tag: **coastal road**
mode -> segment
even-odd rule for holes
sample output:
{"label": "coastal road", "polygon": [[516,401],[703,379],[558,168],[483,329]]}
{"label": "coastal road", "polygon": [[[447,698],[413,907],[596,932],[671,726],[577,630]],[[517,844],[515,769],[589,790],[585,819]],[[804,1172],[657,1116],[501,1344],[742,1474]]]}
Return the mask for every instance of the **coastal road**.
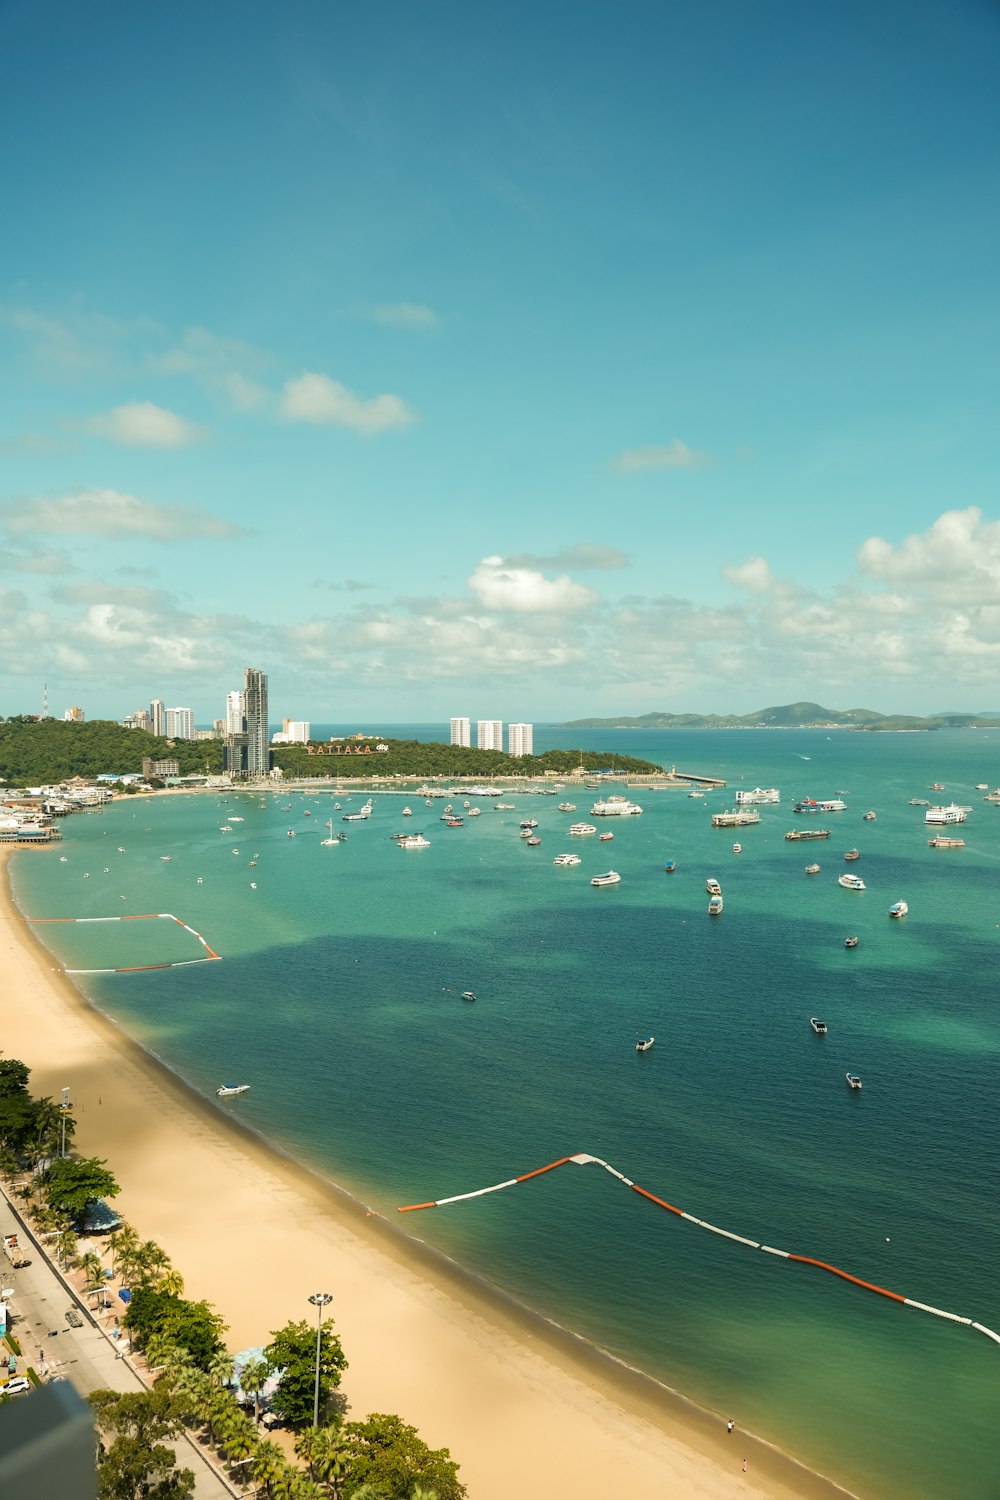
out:
{"label": "coastal road", "polygon": [[[17,1373],[25,1373],[31,1365],[43,1379],[67,1378],[84,1397],[94,1390],[108,1388],[123,1392],[147,1389],[129,1360],[117,1348],[110,1334],[114,1323],[114,1306],[100,1320],[87,1310],[45,1256],[4,1193],[0,1200],[0,1224],[4,1233],[15,1231],[32,1264],[14,1270],[4,1258],[0,1258],[0,1279],[4,1288],[14,1289],[8,1300],[8,1326],[20,1344],[22,1353],[17,1362]],[[229,1500],[241,1492],[230,1487],[194,1444],[182,1439],[176,1446],[179,1463],[195,1473],[197,1500]],[[72,1306],[79,1313],[83,1325],[77,1329],[68,1325],[65,1314]]]}

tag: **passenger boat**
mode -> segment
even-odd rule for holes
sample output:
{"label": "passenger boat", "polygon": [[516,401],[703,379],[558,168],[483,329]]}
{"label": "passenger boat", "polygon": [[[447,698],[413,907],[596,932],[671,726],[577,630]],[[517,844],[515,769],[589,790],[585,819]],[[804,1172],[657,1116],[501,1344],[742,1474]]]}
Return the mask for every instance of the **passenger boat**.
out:
{"label": "passenger boat", "polygon": [[919,806],[928,807],[931,805],[928,799],[911,798],[908,805],[913,806]]}
{"label": "passenger boat", "polygon": [[571,812],[576,810],[576,805],[569,802],[561,802],[558,806],[558,810],[564,812]]}
{"label": "passenger boat", "polygon": [[944,848],[950,848],[965,847],[965,840],[939,835],[928,840],[929,847]]}
{"label": "passenger boat", "polygon": [[804,868],[807,875],[814,875],[821,872],[821,867],[817,864],[812,864]]}
{"label": "passenger boat", "polygon": [[644,1053],[649,1051],[653,1046],[655,1041],[655,1037],[651,1036],[636,1042],[635,1049],[637,1053]]}
{"label": "passenger boat", "polygon": [[538,820],[534,819],[528,819],[520,822],[520,828],[523,830],[530,830],[536,828],[538,825]]}
{"label": "passenger boat", "polygon": [[357,813],[344,814],[341,821],[365,821],[370,817],[373,806],[372,800],[368,800]]}
{"label": "passenger boat", "polygon": [[503,802],[498,802],[494,804],[494,810],[515,810],[515,804],[510,804]]}
{"label": "passenger boat", "polygon": [[853,861],[860,858],[860,852],[856,849],[852,849],[845,852],[843,858],[844,856],[845,861]]}
{"label": "passenger boat", "polygon": [[785,837],[786,841],[803,841],[827,839],[831,836],[831,831],[824,829],[803,829],[786,832]]}
{"label": "passenger boat", "polygon": [[853,1090],[860,1090],[862,1087],[862,1081],[859,1075],[848,1072],[845,1076],[848,1086]]}
{"label": "passenger boat", "polygon": [[604,832],[599,835],[599,841],[609,841],[614,838],[614,834],[610,832]]}
{"label": "passenger boat", "polygon": [[742,851],[742,845],[738,842],[733,844],[732,849],[732,853],[739,855]]}
{"label": "passenger boat", "polygon": [[891,905],[888,911],[888,915],[892,918],[903,918],[908,912],[908,906],[906,902],[901,900],[896,902]]}
{"label": "passenger boat", "polygon": [[608,798],[595,802],[591,810],[591,815],[606,816],[634,816],[643,814],[643,807],[621,796],[615,795]]}
{"label": "passenger boat", "polygon": [[717,879],[710,877],[706,879],[706,890],[709,895],[721,895],[721,886]]}
{"label": "passenger boat", "polygon": [[578,866],[581,862],[580,856],[573,853],[568,852],[557,855],[553,860],[553,865],[564,866]]}
{"label": "passenger boat", "polygon": [[239,1085],[225,1084],[217,1088],[216,1093],[218,1097],[229,1097],[239,1095],[249,1090],[251,1086],[248,1084]]}
{"label": "passenger boat", "polygon": [[611,886],[620,883],[621,877],[619,873],[612,870],[602,874],[595,876],[591,879],[591,885],[595,887]]}
{"label": "passenger boat", "polygon": [[846,809],[846,803],[839,798],[818,800],[809,798],[803,799],[793,805],[794,813],[808,813],[812,814],[838,812]]}
{"label": "passenger boat", "polygon": [[845,948],[854,948],[858,946],[858,937],[855,935],[850,935],[844,941]]}
{"label": "passenger boat", "polygon": [[430,841],[422,835],[418,833],[419,834],[398,836],[396,840],[399,847],[403,849],[420,849],[430,847]]}
{"label": "passenger boat", "polygon": [[597,826],[579,822],[570,827],[569,834],[576,836],[583,836],[597,834]]}
{"label": "passenger boat", "polygon": [[815,1033],[819,1035],[826,1035],[829,1029],[826,1022],[815,1017],[810,1019],[810,1024]]}
{"label": "passenger boat", "polygon": [[877,815],[875,811],[869,810],[864,813],[863,820],[868,821],[876,820]]}
{"label": "passenger boat", "polygon": [[780,791],[775,788],[764,789],[759,787],[752,790],[738,790],[735,795],[736,804],[751,805],[774,805],[780,803]]}
{"label": "passenger boat", "polygon": [[865,882],[858,876],[846,872],[838,878],[838,884],[843,888],[852,890],[861,891],[866,889]]}
{"label": "passenger boat", "polygon": [[966,820],[969,809],[953,803],[947,806],[929,806],[925,814],[925,824],[946,825],[962,823]]}
{"label": "passenger boat", "polygon": [[710,898],[708,909],[709,914],[715,916],[721,914],[723,910],[723,898],[721,894],[713,894]]}

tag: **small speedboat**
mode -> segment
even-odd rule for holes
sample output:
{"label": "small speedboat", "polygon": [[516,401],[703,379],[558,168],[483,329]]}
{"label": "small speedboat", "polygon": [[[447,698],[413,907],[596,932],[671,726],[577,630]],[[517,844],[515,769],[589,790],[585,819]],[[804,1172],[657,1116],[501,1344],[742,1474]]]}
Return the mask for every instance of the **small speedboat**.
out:
{"label": "small speedboat", "polygon": [[713,916],[720,915],[723,910],[723,898],[721,894],[715,894],[710,897],[708,909],[708,913]]}
{"label": "small speedboat", "polygon": [[908,912],[908,904],[904,901],[897,901],[891,905],[888,911],[888,915],[892,918],[903,918]]}
{"label": "small speedboat", "polygon": [[239,1095],[249,1090],[251,1086],[248,1084],[237,1085],[225,1084],[217,1088],[216,1093],[218,1097],[229,1097]]}
{"label": "small speedboat", "polygon": [[819,1035],[826,1035],[828,1032],[828,1027],[826,1022],[813,1016],[810,1020],[810,1024],[815,1033]]}
{"label": "small speedboat", "polygon": [[859,939],[856,935],[852,935],[845,938],[844,943],[845,948],[854,948],[858,946]]}
{"label": "small speedboat", "polygon": [[599,835],[599,841],[608,841],[613,840],[614,836],[613,832],[604,832]]}
{"label": "small speedboat", "polygon": [[845,1076],[848,1086],[853,1090],[860,1090],[862,1087],[862,1081],[859,1075],[848,1072]]}
{"label": "small speedboat", "polygon": [[676,862],[673,860],[667,860],[663,867],[664,873],[674,873],[676,869]]}
{"label": "small speedboat", "polygon": [[739,855],[742,851],[742,845],[738,842],[733,844],[732,849],[732,853]]}
{"label": "small speedboat", "polygon": [[636,1053],[644,1053],[649,1051],[654,1045],[655,1037],[651,1036],[650,1037],[642,1039],[636,1043],[635,1047]]}
{"label": "small speedboat", "polygon": [[864,813],[863,820],[868,821],[876,820],[877,815],[875,811],[869,810]]}
{"label": "small speedboat", "polygon": [[461,1000],[469,1002],[474,1002],[477,998],[474,992],[469,990],[461,992]]}

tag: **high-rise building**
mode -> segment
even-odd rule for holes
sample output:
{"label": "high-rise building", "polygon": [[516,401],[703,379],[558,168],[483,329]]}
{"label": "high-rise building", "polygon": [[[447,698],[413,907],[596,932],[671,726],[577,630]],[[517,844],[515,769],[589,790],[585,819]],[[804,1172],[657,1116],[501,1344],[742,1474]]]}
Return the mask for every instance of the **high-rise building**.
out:
{"label": "high-rise building", "polygon": [[151,732],[151,720],[149,712],[143,708],[139,708],[122,720],[122,727],[133,729],[138,729]]}
{"label": "high-rise building", "polygon": [[166,708],[164,712],[166,738],[190,740],[194,740],[194,729],[193,712],[190,708],[182,707]]}
{"label": "high-rise building", "polygon": [[267,678],[259,669],[248,667],[245,671],[244,700],[244,712],[247,740],[247,752],[246,775],[251,778],[266,777],[270,769]]}
{"label": "high-rise building", "polygon": [[477,745],[479,749],[503,751],[503,728],[502,721],[496,720],[489,721],[477,721]]}
{"label": "high-rise building", "polygon": [[525,723],[510,723],[508,727],[508,752],[512,757],[529,756],[533,754],[533,725]]}
{"label": "high-rise building", "polygon": [[450,745],[467,747],[471,746],[471,738],[470,719],[466,717],[453,717],[450,722]]}
{"label": "high-rise building", "polygon": [[230,734],[239,734],[244,732],[244,694],[239,690],[229,692],[226,701],[226,710],[225,733]]}
{"label": "high-rise building", "polygon": [[68,722],[74,722],[81,723],[85,721],[85,713],[82,707],[74,706],[66,709],[64,715],[64,720]]}
{"label": "high-rise building", "polygon": [[165,731],[165,710],[163,701],[159,699],[152,699],[150,705],[149,713],[151,733],[157,736],[163,736]]}

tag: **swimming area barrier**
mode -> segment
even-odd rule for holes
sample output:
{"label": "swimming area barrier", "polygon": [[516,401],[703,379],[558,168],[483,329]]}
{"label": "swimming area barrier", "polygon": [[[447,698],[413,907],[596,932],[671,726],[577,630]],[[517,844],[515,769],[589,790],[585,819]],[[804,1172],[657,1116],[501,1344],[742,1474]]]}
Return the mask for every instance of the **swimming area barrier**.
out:
{"label": "swimming area barrier", "polygon": [[76,968],[64,967],[64,973],[85,975],[91,974],[128,973],[188,966],[221,959],[221,955],[212,949],[204,937],[192,927],[173,914],[167,913],[142,913],[100,917],[52,918],[27,918],[32,924],[69,923],[81,925],[132,921],[161,920],[172,921],[192,935],[205,950],[205,954],[194,958],[126,966],[94,968]]}
{"label": "swimming area barrier", "polygon": [[472,1191],[437,1200],[399,1207],[398,1212],[406,1213],[429,1208],[447,1206],[494,1193],[547,1173],[568,1163],[599,1166],[640,1196],[677,1217],[705,1230],[755,1250],[789,1261],[815,1267],[863,1289],[927,1314],[970,1327],[1000,1345],[1000,1334],[974,1320],[918,1301],[863,1279],[825,1261],[771,1246],[705,1221],[672,1204],[636,1183],[609,1163],[589,1153],[576,1153],[558,1159],[541,1167],[499,1183]]}

